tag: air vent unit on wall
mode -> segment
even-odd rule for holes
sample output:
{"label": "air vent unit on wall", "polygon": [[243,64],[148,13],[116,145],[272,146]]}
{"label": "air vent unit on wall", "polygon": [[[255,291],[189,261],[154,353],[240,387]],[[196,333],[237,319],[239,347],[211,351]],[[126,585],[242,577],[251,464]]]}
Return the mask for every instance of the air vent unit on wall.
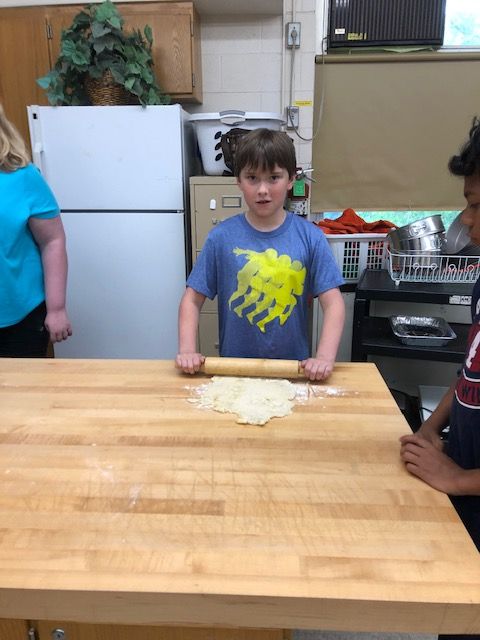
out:
{"label": "air vent unit on wall", "polygon": [[389,45],[424,45],[441,46],[443,42],[446,0],[330,0],[329,32],[328,47],[357,47]]}

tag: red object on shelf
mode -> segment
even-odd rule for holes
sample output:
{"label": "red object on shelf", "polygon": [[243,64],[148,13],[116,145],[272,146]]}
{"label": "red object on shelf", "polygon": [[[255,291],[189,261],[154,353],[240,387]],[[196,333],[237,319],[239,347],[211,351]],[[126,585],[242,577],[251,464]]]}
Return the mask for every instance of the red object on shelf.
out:
{"label": "red object on shelf", "polygon": [[389,221],[381,220],[371,222],[367,222],[362,218],[350,207],[343,211],[340,217],[334,220],[328,219],[322,220],[316,223],[326,234],[346,234],[369,233],[387,233],[396,226]]}

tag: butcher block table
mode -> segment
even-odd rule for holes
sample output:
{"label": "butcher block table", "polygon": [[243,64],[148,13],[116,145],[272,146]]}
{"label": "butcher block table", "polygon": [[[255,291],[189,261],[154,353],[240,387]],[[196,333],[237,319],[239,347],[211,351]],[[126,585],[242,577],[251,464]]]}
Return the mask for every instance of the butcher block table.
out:
{"label": "butcher block table", "polygon": [[446,496],[406,473],[399,457],[398,437],[410,430],[373,363],[339,363],[327,383],[321,383],[288,417],[273,419],[265,427],[238,425],[234,416],[203,409],[188,401],[195,395],[192,388],[208,381],[209,377],[183,375],[168,361],[0,359],[0,618],[132,625],[272,629],[317,629],[462,633],[480,633],[480,557]]}

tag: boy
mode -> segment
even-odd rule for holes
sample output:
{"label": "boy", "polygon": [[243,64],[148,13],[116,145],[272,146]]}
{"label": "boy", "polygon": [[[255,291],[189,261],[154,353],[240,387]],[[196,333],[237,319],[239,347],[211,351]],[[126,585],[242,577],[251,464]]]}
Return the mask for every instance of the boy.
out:
{"label": "boy", "polygon": [[[257,129],[244,135],[236,151],[235,174],[247,206],[247,211],[226,220],[210,232],[203,249],[187,281],[187,288],[180,304],[179,315],[179,352],[176,359],[177,368],[192,374],[198,371],[205,357],[196,351],[196,337],[200,311],[206,298],[218,297],[220,348],[220,356],[292,359],[301,361],[305,376],[311,380],[324,380],[332,372],[344,322],[344,303],[338,287],[344,282],[322,231],[313,224],[283,209],[285,198],[295,179],[296,161],[293,143],[285,133],[266,129]],[[318,296],[324,314],[322,331],[315,357],[310,359],[307,330],[308,299],[309,295]]]}
{"label": "boy", "polygon": [[[401,457],[408,471],[417,476],[433,487],[450,495],[452,502],[474,542],[480,551],[480,277],[474,285],[472,296],[472,324],[469,334],[466,356],[459,375],[436,409],[415,434],[403,436],[401,440]],[[464,177],[464,194],[467,204],[461,215],[462,222],[468,227],[472,242],[480,247],[480,120],[475,118],[469,133],[469,139],[459,154],[452,157],[449,162],[449,169],[452,174]],[[443,453],[440,432],[448,423],[450,427],[447,444]],[[480,638],[480,635],[470,636],[446,636],[452,638]]]}

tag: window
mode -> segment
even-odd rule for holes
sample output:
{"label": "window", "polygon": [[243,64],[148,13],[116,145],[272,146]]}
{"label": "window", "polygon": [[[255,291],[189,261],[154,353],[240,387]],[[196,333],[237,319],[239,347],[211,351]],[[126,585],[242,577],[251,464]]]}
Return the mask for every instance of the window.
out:
{"label": "window", "polygon": [[[446,48],[453,48],[466,47],[464,48],[480,47],[480,0],[446,0],[445,28],[444,33],[444,42],[443,46]],[[328,4],[329,0],[316,0],[317,36],[317,46],[316,50],[318,54],[326,53],[326,47],[328,28]]]}
{"label": "window", "polygon": [[479,0],[447,0],[445,20],[444,43],[444,47],[480,47],[480,4]]}

